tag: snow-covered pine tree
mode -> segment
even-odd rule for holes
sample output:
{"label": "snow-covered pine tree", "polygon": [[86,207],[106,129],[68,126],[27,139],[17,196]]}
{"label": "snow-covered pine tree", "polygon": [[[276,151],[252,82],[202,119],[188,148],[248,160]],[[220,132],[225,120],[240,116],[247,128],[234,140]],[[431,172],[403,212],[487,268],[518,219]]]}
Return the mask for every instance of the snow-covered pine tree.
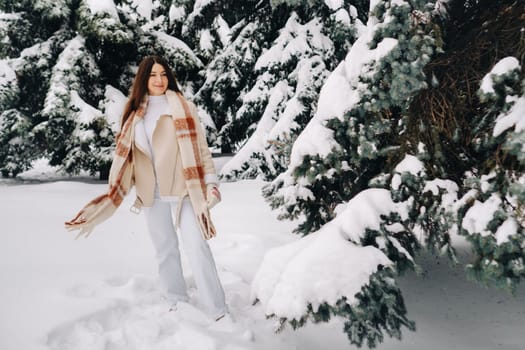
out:
{"label": "snow-covered pine tree", "polygon": [[176,37],[178,37],[186,41],[187,43],[187,39],[182,38],[182,27],[184,26],[186,17],[188,13],[191,13],[195,2],[195,0],[159,0],[161,6],[167,14],[166,21],[167,19],[167,33]]}
{"label": "snow-covered pine tree", "polygon": [[[520,110],[519,102],[523,93],[523,69],[518,63],[523,57],[523,43],[520,39],[519,29],[525,26],[525,21],[519,14],[525,12],[525,4],[511,1],[495,3],[488,2],[466,5],[459,1],[450,3],[449,15],[443,26],[444,44],[448,49],[444,54],[436,57],[427,67],[428,74],[432,76],[432,86],[414,98],[404,121],[407,129],[401,141],[404,149],[411,149],[424,164],[426,176],[412,179],[399,191],[391,186],[394,198],[413,198],[411,230],[416,230],[424,245],[434,251],[445,252],[455,261],[455,253],[450,237],[462,233],[472,245],[474,254],[467,271],[469,276],[481,282],[507,288],[512,291],[523,277],[523,213],[522,180],[524,167],[522,160],[522,137],[519,125],[511,122],[501,129],[500,120]],[[481,90],[476,94],[478,85]]]}
{"label": "snow-covered pine tree", "polygon": [[[372,1],[367,26],[352,47],[346,58],[329,77],[321,90],[317,113],[299,136],[292,149],[290,167],[264,190],[274,207],[281,207],[281,217],[296,218],[303,215],[304,220],[297,230],[307,236],[297,242],[278,273],[265,275],[265,269],[275,267],[275,261],[263,265],[254,288],[255,295],[266,307],[266,313],[280,318],[282,323],[288,322],[294,327],[301,326],[309,319],[315,322],[326,321],[333,316],[343,317],[346,321],[344,330],[353,344],[373,347],[383,340],[384,333],[400,338],[403,325],[413,330],[414,324],[407,319],[402,296],[393,276],[409,269],[417,269],[413,257],[420,244],[413,232],[412,217],[414,209],[412,199],[401,196],[406,186],[421,186],[417,179],[426,177],[423,164],[413,156],[398,158],[401,142],[399,135],[405,128],[403,116],[415,94],[428,86],[423,69],[437,50],[438,27],[435,23],[433,1]],[[321,279],[330,283],[322,288],[337,291],[323,298],[326,302],[320,305],[314,281],[312,286],[302,285],[304,297],[300,311],[292,308],[276,309],[273,303],[283,297],[279,292],[292,269],[297,275],[293,281],[306,279],[305,275],[297,271],[300,259],[308,267],[321,256],[335,255],[332,234],[341,239],[340,245],[355,250],[352,254],[360,255],[359,263],[345,262],[345,258],[338,259],[337,264],[345,267],[330,266]],[[332,282],[330,268],[335,269],[334,275],[347,282]],[[395,202],[389,187],[397,187],[398,197]],[[354,288],[358,280],[359,289],[348,290],[338,284]],[[363,272],[368,278],[362,281],[356,277]],[[320,254],[313,253],[313,239]],[[307,275],[311,276],[312,270],[306,268]],[[392,170],[398,176],[388,176]],[[383,188],[369,188],[372,184]]]}
{"label": "snow-covered pine tree", "polygon": [[0,171],[3,177],[11,176],[18,173],[28,167],[32,158],[31,152],[32,146],[27,142],[30,129],[30,123],[27,117],[21,111],[16,108],[19,103],[19,97],[20,93],[17,82],[14,70],[9,66],[5,60],[0,60],[0,106],[2,106],[0,110],[0,144],[4,145],[0,149]]}
{"label": "snow-covered pine tree", "polygon": [[[2,47],[3,63],[7,65],[6,70],[14,70],[16,79],[12,83],[17,85],[16,92],[16,98],[10,100],[2,99],[0,107],[3,127],[1,149],[2,159],[0,170],[3,176],[15,176],[20,172],[27,169],[33,160],[46,155],[46,146],[44,140],[36,138],[32,128],[43,120],[38,112],[42,107],[50,77],[51,68],[59,53],[64,47],[66,42],[71,36],[71,32],[60,28],[60,23],[70,15],[69,9],[64,2],[48,3],[44,1],[31,2],[27,1],[15,2],[0,2],[0,11],[5,11],[0,18],[1,23],[0,27],[9,29],[0,31],[2,38],[1,42],[7,45]],[[29,31],[31,35],[23,36]],[[3,49],[8,45],[10,49]]]}
{"label": "snow-covered pine tree", "polygon": [[[289,9],[281,5],[274,9],[270,5],[269,0],[263,1],[250,1],[239,8],[248,11],[238,22],[234,23],[227,22],[230,26],[229,44],[219,51],[207,67],[205,73],[205,82],[196,94],[196,101],[206,115],[212,116],[217,129],[217,134],[215,144],[224,153],[230,153],[238,148],[238,143],[246,139],[246,129],[239,133],[235,126],[235,116],[242,104],[242,97],[254,86],[257,75],[254,71],[256,61],[268,44],[278,36],[277,30],[283,26],[288,17]],[[227,17],[224,12],[223,18],[227,21]]]}
{"label": "snow-covered pine tree", "polygon": [[[253,134],[232,160],[223,167],[222,176],[229,179],[261,176],[265,179],[273,179],[287,167],[291,145],[315,112],[319,91],[330,72],[344,57],[336,52],[346,47],[355,40],[353,35],[357,32],[355,22],[362,26],[361,22],[355,18],[356,11],[354,7],[344,1],[335,5],[321,1],[311,4],[299,2],[292,7],[294,11],[270,48],[263,53],[256,62],[255,69],[259,76],[253,88],[243,98],[243,103],[230,126],[231,132],[243,135]],[[277,105],[268,103],[273,92],[283,96],[283,100]],[[287,82],[289,91],[282,95],[282,86],[277,82]],[[347,12],[348,7],[352,15]]]}
{"label": "snow-covered pine tree", "polygon": [[31,31],[31,24],[18,13],[6,13],[0,12],[0,36],[2,39],[0,42],[0,57],[15,57],[20,54],[21,48],[31,46],[32,40],[34,39],[34,35]]}
{"label": "snow-covered pine tree", "polygon": [[461,229],[473,246],[477,259],[468,266],[468,272],[471,277],[486,284],[506,288],[514,292],[517,285],[525,276],[525,232],[524,228],[525,190],[525,158],[523,150],[525,146],[525,75],[516,57],[507,57],[500,60],[482,80],[479,95],[485,111],[472,125],[477,125],[473,142],[476,153],[482,161],[465,180],[465,186],[468,191],[460,211]]}
{"label": "snow-covered pine tree", "polygon": [[295,231],[305,234],[316,230],[334,217],[334,210],[337,204],[348,200],[367,187],[370,180],[384,172],[389,172],[388,165],[394,166],[389,158],[399,145],[396,139],[402,130],[402,111],[407,108],[413,95],[427,85],[423,68],[437,49],[435,37],[438,33],[432,17],[433,3],[425,1],[377,1],[371,3],[370,17],[363,33],[353,45],[347,57],[330,76],[321,91],[317,113],[299,136],[292,149],[290,166],[264,190],[273,208],[279,208],[281,218],[305,218]]}
{"label": "snow-covered pine tree", "polygon": [[[137,46],[140,39],[140,22],[135,22],[130,13],[125,12],[115,5],[114,1],[99,2],[91,0],[81,0],[77,7],[73,7],[77,16],[75,21],[71,25],[84,39],[86,48],[93,56],[100,72],[99,83],[102,87],[109,82],[124,91],[128,89],[132,76],[128,64],[137,60]],[[103,93],[102,89],[98,89],[96,94],[98,101]],[[89,99],[89,103],[94,102]]]}
{"label": "snow-covered pine tree", "polygon": [[[468,273],[479,281],[513,290],[524,275],[524,240],[523,220],[524,180],[523,147],[525,124],[522,117],[525,110],[523,69],[519,63],[523,58],[523,42],[520,38],[525,4],[511,1],[505,3],[490,3],[487,9],[480,4],[453,4],[454,13],[463,13],[467,16],[452,16],[443,23],[444,37],[436,36],[450,51],[434,57],[425,69],[433,79],[425,89],[423,74],[420,85],[406,102],[393,104],[381,98],[381,90],[365,94],[376,96],[362,113],[373,111],[372,102],[379,102],[375,107],[391,109],[388,118],[393,118],[399,131],[397,138],[380,129],[376,139],[369,137],[366,121],[348,113],[351,122],[361,122],[362,133],[351,132],[357,128],[332,128],[336,138],[320,123],[310,123],[293,146],[292,161],[298,148],[306,155],[314,151],[328,159],[339,144],[352,150],[352,137],[361,136],[362,149],[355,153],[366,155],[381,151],[381,137],[394,141],[389,157],[367,156],[368,161],[380,161],[385,171],[379,171],[363,187],[380,187],[361,190],[344,204],[333,205],[335,218],[302,239],[269,252],[254,280],[253,296],[262,302],[268,315],[277,317],[295,327],[303,325],[306,321],[326,321],[333,315],[348,317],[345,329],[351,341],[360,346],[365,338],[374,345],[382,339],[381,326],[390,315],[405,316],[405,311],[389,310],[378,319],[366,320],[373,312],[367,305],[403,305],[399,290],[377,288],[376,281],[384,281],[395,287],[393,277],[407,269],[418,269],[413,260],[415,252],[422,246],[455,256],[450,237],[458,233],[465,235],[474,247],[474,262],[467,266]],[[304,198],[322,201],[310,183],[295,170],[297,183],[283,177],[282,182],[291,186],[281,188],[281,200],[289,204]],[[316,117],[330,115],[322,102],[327,90],[335,96],[331,75],[323,88]],[[425,28],[436,19],[424,12],[412,12],[412,21]],[[362,282],[363,290],[353,295],[358,278],[352,274],[357,269],[369,277],[369,283]],[[398,72],[410,72],[409,66],[379,82],[388,85],[398,76],[398,83],[408,84]],[[310,171],[316,181],[325,176],[317,162],[312,161]],[[370,71],[354,65],[354,72],[366,73],[360,84],[370,82]],[[304,134],[324,139],[326,144],[305,141]],[[479,95],[481,103],[476,102],[474,86],[481,84]],[[343,257],[360,255],[359,264]],[[386,50],[387,54],[378,57],[379,66],[385,67],[381,62],[392,50]],[[328,175],[342,176],[340,169],[335,168]],[[361,256],[357,247],[371,248]],[[402,96],[392,91],[393,100],[402,100]],[[389,260],[382,260],[375,249],[380,250]],[[360,42],[359,38],[349,54],[349,59]],[[354,164],[349,161],[340,168],[351,168]],[[463,23],[461,31],[457,32],[456,23]],[[371,113],[371,122],[381,126]],[[343,260],[349,263],[347,269],[341,267]],[[350,141],[342,144],[346,132]],[[416,61],[430,58],[412,56]],[[364,294],[366,303],[357,302]],[[395,2],[401,7],[408,2]],[[376,264],[378,270],[368,269]],[[389,277],[385,271],[395,272]],[[510,52],[518,57],[506,56]]]}
{"label": "snow-covered pine tree", "polygon": [[[52,70],[49,87],[43,108],[40,112],[43,120],[32,128],[36,138],[44,140],[48,151],[50,165],[62,165],[67,173],[77,173],[81,170],[86,169],[94,173],[100,169],[101,164],[105,163],[108,167],[110,160],[108,156],[101,158],[97,151],[98,147],[109,147],[113,140],[102,115],[90,114],[91,110],[85,111],[86,103],[80,96],[93,101],[101,94],[100,74],[94,58],[87,50],[85,46],[85,40],[79,35],[68,41],[66,46],[59,56]],[[97,144],[96,140],[102,141],[102,145]]]}
{"label": "snow-covered pine tree", "polygon": [[[265,257],[252,285],[252,297],[262,303],[266,315],[279,318],[282,329],[288,323],[295,329],[309,322],[326,322],[333,317],[343,318],[344,330],[352,344],[373,348],[383,341],[385,334],[391,337],[401,338],[402,326],[415,330],[415,324],[407,318],[403,297],[394,277],[407,269],[417,269],[413,256],[420,244],[407,228],[411,221],[410,213],[411,201],[393,200],[389,190],[376,188],[363,190],[349,201],[336,207],[337,216],[317,231],[289,244],[272,249]],[[424,174],[423,164],[413,156],[407,156],[394,170],[403,180],[412,177],[416,178]],[[401,188],[406,181],[392,180]]]}
{"label": "snow-covered pine tree", "polygon": [[251,1],[234,1],[214,0],[212,1],[175,1],[171,6],[170,16],[173,29],[172,35],[181,37],[189,46],[193,48],[196,54],[208,62],[215,56],[218,51],[225,47],[230,41],[230,24],[234,24],[240,21],[252,9],[248,7],[255,4]]}
{"label": "snow-covered pine tree", "polygon": [[11,68],[5,60],[0,60],[0,105],[4,107],[4,109],[12,108],[16,106],[18,102],[20,92],[18,87],[16,75],[15,71]]}
{"label": "snow-covered pine tree", "polygon": [[[456,262],[456,253],[451,241],[451,236],[458,234],[457,215],[457,204],[459,187],[454,181],[436,178],[430,180],[425,168],[425,163],[413,155],[405,155],[404,161],[397,165],[392,174],[371,182],[372,186],[386,187],[390,189],[392,200],[396,203],[407,203],[408,220],[395,215],[382,218],[382,229],[378,232],[384,237],[393,237],[401,242],[401,246],[408,250],[413,257],[415,252],[423,247],[433,253],[442,254],[447,253],[452,262]],[[403,227],[403,235],[385,229],[394,226]],[[420,144],[419,157],[424,154],[423,145]],[[400,271],[406,269],[401,267]]]}
{"label": "snow-covered pine tree", "polygon": [[[124,69],[118,62],[122,62],[133,43],[133,33],[120,23],[115,6],[95,4],[89,1],[82,1],[78,3],[64,3],[64,8],[59,10],[64,14],[59,31],[63,33],[58,57],[53,59],[51,73],[44,86],[45,96],[43,103],[34,114],[39,116],[39,121],[34,123],[32,132],[37,143],[46,150],[45,154],[51,165],[60,165],[67,173],[77,173],[83,169],[92,173],[106,174],[109,168],[110,156],[109,148],[112,144],[112,133],[107,122],[100,112],[90,106],[97,105],[103,94],[105,81],[116,79]],[[18,66],[27,67],[27,62],[22,56],[18,61]],[[72,12],[78,18],[78,22],[70,23]],[[80,34],[71,37],[76,30]]]}

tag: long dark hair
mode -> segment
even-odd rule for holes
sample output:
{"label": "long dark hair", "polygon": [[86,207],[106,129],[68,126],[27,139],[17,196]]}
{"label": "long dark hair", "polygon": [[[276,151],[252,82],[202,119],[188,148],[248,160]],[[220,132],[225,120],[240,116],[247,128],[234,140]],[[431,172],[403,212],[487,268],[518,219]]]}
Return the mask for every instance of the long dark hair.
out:
{"label": "long dark hair", "polygon": [[140,63],[132,85],[129,98],[124,110],[122,117],[120,128],[121,129],[133,111],[136,111],[139,107],[144,97],[148,92],[147,86],[151,71],[154,64],[158,64],[162,65],[166,72],[168,80],[168,89],[177,92],[181,92],[178,86],[175,76],[170,67],[165,59],[159,56],[146,56]]}

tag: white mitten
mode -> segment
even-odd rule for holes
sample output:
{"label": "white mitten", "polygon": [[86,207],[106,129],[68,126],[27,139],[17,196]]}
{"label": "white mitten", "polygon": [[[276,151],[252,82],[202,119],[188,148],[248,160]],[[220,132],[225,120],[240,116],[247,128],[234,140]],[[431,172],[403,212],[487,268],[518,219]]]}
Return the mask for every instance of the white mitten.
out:
{"label": "white mitten", "polygon": [[206,193],[207,205],[210,210],[214,206],[221,201],[221,195],[219,191],[218,186],[214,183],[209,183],[211,184],[207,184],[207,195]]}

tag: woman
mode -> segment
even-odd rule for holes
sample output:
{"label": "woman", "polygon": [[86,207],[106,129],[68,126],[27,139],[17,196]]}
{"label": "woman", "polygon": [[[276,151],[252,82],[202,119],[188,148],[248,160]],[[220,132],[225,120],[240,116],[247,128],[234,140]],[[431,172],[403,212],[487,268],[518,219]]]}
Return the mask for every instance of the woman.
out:
{"label": "woman", "polygon": [[83,208],[73,220],[65,223],[67,230],[80,230],[79,235],[88,236],[95,226],[113,214],[133,185],[135,186],[137,197],[131,210],[138,213],[143,206],[149,232],[157,254],[160,284],[170,305],[170,310],[175,310],[178,302],[188,300],[185,281],[183,276],[176,232],[176,226],[180,227],[181,235],[201,298],[211,316],[218,320],[227,314],[224,294],[216,269],[213,257],[206,240],[215,236],[215,229],[209,215],[209,209],[221,200],[214,165],[194,104],[184,99],[170,68],[165,60],[157,56],[148,56],[140,64],[132,86],[131,93],[123,114],[114,157],[109,176],[109,192],[94,199]]}

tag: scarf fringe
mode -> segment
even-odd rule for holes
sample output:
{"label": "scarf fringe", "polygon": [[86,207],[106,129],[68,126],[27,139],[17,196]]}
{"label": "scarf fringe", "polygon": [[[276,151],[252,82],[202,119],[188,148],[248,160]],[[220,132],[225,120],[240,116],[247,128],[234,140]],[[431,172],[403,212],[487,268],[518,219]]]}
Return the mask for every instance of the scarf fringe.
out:
{"label": "scarf fringe", "polygon": [[113,215],[117,208],[114,205],[108,194],[105,194],[98,197],[93,200],[81,210],[79,212],[72,220],[65,222],[65,226],[68,231],[72,231],[79,230],[79,232],[75,239],[84,236],[86,239],[92,232],[97,225]]}

